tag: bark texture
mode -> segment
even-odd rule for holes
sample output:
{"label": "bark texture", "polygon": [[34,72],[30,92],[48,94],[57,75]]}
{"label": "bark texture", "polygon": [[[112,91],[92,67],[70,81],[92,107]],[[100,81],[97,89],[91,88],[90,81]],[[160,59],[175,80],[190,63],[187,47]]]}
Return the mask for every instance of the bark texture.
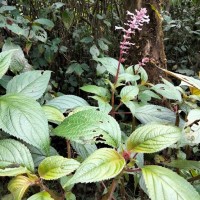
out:
{"label": "bark texture", "polygon": [[149,57],[153,62],[149,63],[144,67],[147,72],[149,76],[149,81],[153,83],[158,83],[160,80],[160,76],[164,77],[165,75],[162,71],[155,67],[155,65],[156,65],[162,68],[166,68],[166,57],[165,55],[163,39],[164,37],[162,29],[162,19],[160,15],[161,8],[162,2],[161,0],[125,0],[124,5],[124,9],[130,11],[134,13],[135,9],[139,9],[143,7],[146,7],[148,11],[148,14],[150,18],[150,23],[144,25],[142,31],[138,32],[134,37],[133,40],[136,44],[130,52],[129,59],[128,57],[129,64],[134,64],[140,61],[141,61],[141,59],[145,57]]}

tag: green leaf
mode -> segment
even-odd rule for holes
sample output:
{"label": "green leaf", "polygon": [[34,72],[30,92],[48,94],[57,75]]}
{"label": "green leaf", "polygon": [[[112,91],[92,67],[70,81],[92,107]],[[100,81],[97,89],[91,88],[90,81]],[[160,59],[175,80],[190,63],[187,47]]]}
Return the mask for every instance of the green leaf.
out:
{"label": "green leaf", "polygon": [[29,97],[24,96],[20,94],[9,94],[0,97],[0,127],[6,132],[16,137],[21,139],[30,144],[40,149],[43,149],[47,154],[49,151],[49,145],[50,141],[49,140],[48,123],[44,113],[43,112],[41,106],[36,101]]}
{"label": "green leaf", "polygon": [[47,39],[47,33],[42,27],[35,25],[34,26],[33,24],[32,29],[34,33],[34,37],[38,40],[44,43],[46,43]]}
{"label": "green leaf", "polygon": [[146,105],[141,107],[140,107],[136,109],[135,116],[141,123],[145,124],[151,122],[157,122],[170,123],[175,124],[176,120],[176,114],[167,108],[161,106],[153,105]]}
{"label": "green leaf", "polygon": [[10,67],[9,67],[12,72],[15,73],[21,72],[23,70],[32,68],[32,67],[28,62],[24,55],[24,53],[21,47],[20,46],[13,43],[12,42],[10,39],[7,39],[4,44],[2,48],[2,51],[5,51],[14,50],[14,53],[13,53],[10,65]]}
{"label": "green leaf", "polygon": [[51,196],[48,192],[44,191],[37,193],[28,198],[27,200],[53,200],[55,199],[51,198]]}
{"label": "green leaf", "polygon": [[169,163],[166,163],[164,164],[170,167],[178,168],[186,170],[197,169],[195,170],[200,170],[200,163],[199,161],[187,160],[174,160]]}
{"label": "green leaf", "polygon": [[87,85],[80,88],[80,89],[86,92],[92,93],[102,97],[110,96],[109,90],[105,88],[94,85]]}
{"label": "green leaf", "polygon": [[46,103],[46,105],[52,106],[56,108],[62,112],[63,113],[67,110],[76,108],[77,107],[84,106],[88,106],[89,104],[83,99],[77,96],[73,95],[62,95],[64,96],[57,97],[53,99]]}
{"label": "green leaf", "polygon": [[164,79],[162,79],[165,84],[158,84],[152,87],[153,90],[159,94],[160,94],[164,97],[168,99],[177,100],[180,102],[182,101],[182,99],[180,91],[172,84],[166,80]]}
{"label": "green leaf", "polygon": [[0,167],[5,167],[13,165],[19,165],[25,167],[31,171],[33,172],[34,170],[34,165],[32,157],[27,147],[21,143],[15,140],[11,139],[3,139],[5,140],[0,140]]}
{"label": "green leaf", "polygon": [[10,168],[0,169],[0,176],[16,176],[22,174],[28,173],[30,171],[26,169],[28,168],[23,167],[19,166],[21,167],[14,168]]}
{"label": "green leaf", "polygon": [[68,181],[66,185],[69,185],[77,183],[88,183],[101,181],[113,178],[117,176],[123,169],[126,163],[124,159],[118,152],[113,149],[104,148],[100,148],[102,149],[97,150],[84,161],[77,170],[72,178]]}
{"label": "green leaf", "polygon": [[12,60],[12,56],[15,50],[11,50],[9,51],[5,51],[0,53],[0,78],[4,77],[3,76],[7,71],[8,70]]}
{"label": "green leaf", "polygon": [[100,54],[99,50],[96,45],[93,45],[90,49],[90,54],[95,58],[99,56]]}
{"label": "green leaf", "polygon": [[5,75],[0,79],[0,84],[5,90],[7,87],[8,82],[13,78],[13,77]]}
{"label": "green leaf", "polygon": [[137,129],[132,133],[128,139],[127,144],[127,149],[135,152],[148,153],[153,153],[161,150],[175,143],[180,139],[181,135],[181,129],[177,127],[170,125],[166,125],[157,123],[153,123],[151,124],[147,124]]}
{"label": "green leaf", "polygon": [[69,30],[73,23],[74,17],[74,11],[72,11],[66,10],[62,12],[62,20],[64,24],[64,27],[68,30]]}
{"label": "green leaf", "polygon": [[121,133],[120,128],[118,124],[114,118],[103,112],[95,110],[96,109],[90,109],[88,110],[84,110],[76,113],[66,118],[59,126],[55,128],[53,132],[58,136],[64,137],[70,140],[75,141],[84,142],[89,140],[89,141],[93,140],[93,138],[98,136],[107,144],[114,147],[118,147],[120,145],[121,139]]}
{"label": "green leaf", "polygon": [[200,119],[200,109],[194,109],[190,111],[187,117],[188,122],[186,123],[190,124],[194,122],[195,122],[195,121]]}
{"label": "green leaf", "polygon": [[38,177],[34,175],[29,175],[28,177],[26,176],[20,175],[18,176],[17,176],[10,181],[8,185],[8,189],[12,194],[15,200],[21,200],[25,193],[29,187],[30,186],[35,184],[35,183],[38,179]]}
{"label": "green leaf", "polygon": [[65,198],[68,200],[76,200],[76,197],[72,192],[68,191],[67,193],[66,191]]}
{"label": "green leaf", "polygon": [[49,121],[56,124],[60,124],[65,118],[61,111],[60,111],[56,108],[51,106],[45,105],[46,106],[42,106],[42,108],[46,116],[46,117],[48,120]]}
{"label": "green leaf", "polygon": [[28,147],[31,153],[35,167],[38,167],[39,165],[42,161],[43,160],[48,156],[53,156],[58,155],[58,153],[54,148],[50,146],[50,150],[48,155],[42,150],[39,149],[33,146],[29,145]]}
{"label": "green leaf", "polygon": [[[99,62],[105,67],[108,72],[114,76],[116,75],[118,66],[118,60],[115,59],[110,57],[105,57],[101,58],[92,58],[96,61]],[[120,69],[119,74],[125,73],[124,72],[124,68],[122,64],[120,64]]]}
{"label": "green leaf", "polygon": [[174,172],[168,169],[159,166],[151,165],[142,168],[142,171],[144,178],[148,191],[151,200],[162,200],[160,199],[167,200],[188,200],[190,199],[195,200],[199,200],[200,198],[199,194],[197,192],[192,185],[185,180],[185,179],[178,175]]}
{"label": "green leaf", "polygon": [[54,26],[54,24],[51,20],[44,18],[40,18],[35,20],[34,19],[33,23],[37,23],[42,25],[47,29],[50,31]]}
{"label": "green leaf", "polygon": [[44,159],[40,164],[38,170],[40,177],[46,180],[51,180],[60,178],[67,175],[71,173],[79,167],[80,164],[77,160],[65,158],[61,156],[52,156]]}
{"label": "green leaf", "polygon": [[91,97],[99,102],[98,103],[99,110],[108,114],[112,109],[112,107],[109,102],[110,100],[111,99],[107,97],[93,96]]}
{"label": "green leaf", "polygon": [[97,150],[97,148],[95,144],[83,144],[71,141],[71,144],[73,148],[76,152],[76,153],[82,157],[84,159],[85,159],[90,155]]}
{"label": "green leaf", "polygon": [[140,74],[141,79],[141,83],[143,84],[147,82],[148,78],[148,76],[144,68],[142,67],[138,64],[134,66],[135,74]]}
{"label": "green leaf", "polygon": [[120,93],[121,100],[124,104],[125,103],[131,100],[136,99],[134,98],[138,95],[139,91],[138,87],[136,86],[126,86],[124,87],[123,87]]}
{"label": "green leaf", "polygon": [[20,93],[33,98],[37,100],[38,99],[42,96],[46,89],[50,78],[51,72],[49,71],[42,71],[38,70],[36,71],[32,71],[26,72],[16,76],[8,83],[7,88],[7,93]]}

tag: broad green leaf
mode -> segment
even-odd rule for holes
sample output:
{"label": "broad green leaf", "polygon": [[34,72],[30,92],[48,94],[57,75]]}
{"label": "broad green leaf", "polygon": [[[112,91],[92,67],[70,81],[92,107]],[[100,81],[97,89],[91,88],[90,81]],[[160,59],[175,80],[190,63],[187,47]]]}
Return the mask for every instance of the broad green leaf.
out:
{"label": "broad green leaf", "polygon": [[200,109],[194,109],[190,111],[187,117],[188,122],[186,123],[190,124],[196,121],[196,120],[200,120]]}
{"label": "broad green leaf", "polygon": [[178,168],[182,169],[189,170],[193,169],[200,170],[200,163],[199,161],[187,160],[173,160],[173,161],[169,163],[166,163],[164,164],[170,167]]}
{"label": "broad green leaf", "polygon": [[4,77],[3,76],[7,71],[8,70],[12,60],[12,56],[15,50],[11,50],[9,51],[5,51],[0,53],[0,78]]}
{"label": "broad green leaf", "polygon": [[[119,63],[118,60],[115,59],[110,57],[105,57],[101,58],[92,58],[96,61],[99,62],[105,67],[108,72],[114,76],[115,76],[117,72],[118,64]],[[125,73],[124,72],[124,68],[122,64],[120,64],[120,69],[119,74]]]}
{"label": "broad green leaf", "polygon": [[0,169],[0,176],[16,176],[22,174],[28,173],[30,171],[26,169],[28,168],[23,167],[19,166],[21,167],[11,168]]}
{"label": "broad green leaf", "polygon": [[161,106],[153,105],[146,105],[141,107],[140,107],[136,109],[135,116],[141,123],[145,124],[151,122],[157,122],[170,123],[175,124],[176,120],[176,114],[167,108]]}
{"label": "broad green leaf", "polygon": [[76,197],[72,192],[68,191],[67,193],[66,191],[65,198],[68,200],[76,200]]}
{"label": "broad green leaf", "polygon": [[183,178],[174,172],[168,169],[158,166],[153,165],[149,165],[142,168],[142,172],[148,191],[151,200],[188,200],[190,199],[195,200],[199,200],[200,196],[197,192],[192,185]]}
{"label": "broad green leaf", "polygon": [[22,200],[22,198],[29,187],[29,186],[34,185],[37,180],[38,182],[38,177],[34,175],[29,175],[28,177],[26,176],[20,175],[18,176],[17,176],[10,181],[8,185],[8,189],[12,194],[15,200]]}
{"label": "broad green leaf", "polygon": [[84,159],[85,159],[90,155],[97,150],[97,148],[95,144],[83,144],[75,142],[72,141],[71,144],[73,148],[76,152],[76,153],[82,157]]}
{"label": "broad green leaf", "polygon": [[124,104],[125,103],[131,100],[136,99],[134,98],[138,95],[139,91],[138,87],[136,86],[126,86],[124,87],[123,87],[120,93],[121,100]]}
{"label": "broad green leaf", "polygon": [[8,82],[14,77],[5,75],[0,79],[0,84],[5,90],[7,87]]}
{"label": "broad green leaf", "polygon": [[49,145],[50,141],[49,140],[48,123],[44,113],[43,112],[41,106],[36,101],[29,97],[18,94],[9,94],[0,97],[0,127],[6,132],[16,137],[21,139],[30,144],[40,149],[43,149],[48,155],[49,149]]}
{"label": "broad green leaf", "polygon": [[180,91],[172,84],[166,80],[164,79],[162,79],[164,83],[165,84],[158,84],[152,87],[153,90],[159,94],[160,94],[164,97],[168,99],[177,100],[180,102],[182,101],[182,99]]}
{"label": "broad green leaf", "polygon": [[75,16],[74,15],[74,11],[66,10],[62,12],[62,20],[64,24],[64,27],[68,30],[69,30],[73,23],[74,18]]}
{"label": "broad green leaf", "polygon": [[79,167],[80,164],[77,160],[65,158],[61,156],[52,156],[44,159],[40,164],[38,170],[40,177],[46,180],[52,180],[60,178],[67,175],[71,173]]}
{"label": "broad green leaf", "polygon": [[126,163],[124,159],[118,152],[113,149],[103,148],[100,149],[96,151],[91,155],[82,163],[73,176],[67,183],[67,185],[75,184],[76,183],[88,183],[101,181],[113,178],[117,176],[123,169]]}
{"label": "broad green leaf", "polygon": [[151,124],[147,124],[137,129],[132,133],[128,139],[127,144],[127,149],[135,152],[148,153],[153,153],[161,150],[175,143],[180,139],[181,135],[181,129],[177,127],[170,125],[166,125],[157,123],[153,123]]}
{"label": "broad green leaf", "polygon": [[50,31],[54,26],[54,24],[51,20],[44,18],[40,18],[35,20],[34,19],[33,23],[37,23],[43,25],[46,29]]}
{"label": "broad green leaf", "polygon": [[148,78],[148,76],[144,68],[142,67],[138,64],[134,66],[135,75],[136,74],[140,74],[141,79],[141,83],[143,84],[147,82]]}
{"label": "broad green leaf", "polygon": [[39,165],[42,161],[43,160],[48,156],[53,156],[58,155],[58,153],[54,148],[50,146],[50,150],[48,155],[42,150],[30,145],[28,145],[28,147],[31,153],[35,167],[38,167]]}
{"label": "broad green leaf", "polygon": [[123,73],[119,75],[118,82],[122,82],[123,81],[128,82],[132,82],[133,83],[141,78],[140,77],[139,75],[135,75],[127,73]]}
{"label": "broad green leaf", "polygon": [[31,171],[34,171],[34,165],[33,160],[31,154],[26,146],[19,142],[15,140],[11,139],[3,139],[5,140],[0,140],[0,168],[5,167],[13,165],[19,165],[25,167]]}
{"label": "broad green leaf", "polygon": [[12,72],[16,74],[17,73],[22,71],[23,70],[28,68],[28,69],[32,67],[28,62],[24,55],[24,53],[22,49],[19,45],[14,44],[10,39],[7,39],[4,44],[2,48],[2,51],[5,51],[14,50],[14,53],[13,53],[10,65],[10,67],[9,67]]}
{"label": "broad green leaf", "polygon": [[29,71],[16,76],[8,83],[7,88],[7,93],[20,93],[33,98],[37,100],[38,99],[42,96],[46,89],[50,78],[51,72],[49,71],[44,71],[36,70],[34,71]]}
{"label": "broad green leaf", "polygon": [[46,117],[48,120],[49,121],[53,123],[60,124],[65,118],[61,111],[60,111],[56,108],[51,106],[45,105],[46,106],[42,106],[42,108],[46,116]]}
{"label": "broad green leaf", "polygon": [[109,102],[110,102],[110,99],[106,98],[108,97],[93,96],[91,97],[99,102],[98,103],[99,110],[108,114],[112,109],[112,107]]}
{"label": "broad green leaf", "polygon": [[41,27],[36,25],[32,25],[32,29],[34,34],[35,39],[36,39],[44,43],[46,43],[47,39],[47,32]]}
{"label": "broad green leaf", "polygon": [[98,57],[100,54],[99,50],[96,45],[93,45],[90,49],[90,54],[94,57]]}
{"label": "broad green leaf", "polygon": [[120,128],[118,124],[114,118],[103,112],[92,109],[88,109],[90,110],[84,110],[71,115],[64,120],[59,126],[55,128],[53,132],[58,136],[64,137],[70,140],[74,141],[85,142],[90,141],[95,139],[92,138],[99,136],[101,139],[100,143],[101,142],[103,142],[109,145],[114,147],[118,147],[120,145],[121,139],[121,133]]}
{"label": "broad green leaf", "polygon": [[27,200],[53,200],[55,199],[51,198],[51,196],[48,192],[44,191],[37,193],[28,198]]}
{"label": "broad green leaf", "polygon": [[92,93],[102,97],[110,96],[110,94],[108,90],[108,89],[94,85],[87,85],[80,88],[80,89],[86,92]]}
{"label": "broad green leaf", "polygon": [[77,96],[73,95],[62,95],[64,96],[60,96],[53,99],[46,103],[46,105],[52,106],[56,108],[62,112],[63,113],[67,110],[76,108],[77,107],[84,106],[88,106],[89,104],[83,99]]}

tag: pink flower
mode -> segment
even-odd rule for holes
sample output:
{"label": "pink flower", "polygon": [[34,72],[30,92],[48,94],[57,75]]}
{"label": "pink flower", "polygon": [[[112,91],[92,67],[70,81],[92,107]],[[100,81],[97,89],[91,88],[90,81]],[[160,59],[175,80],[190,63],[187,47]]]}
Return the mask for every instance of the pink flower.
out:
{"label": "pink flower", "polygon": [[146,8],[142,8],[138,11],[137,9],[136,11],[136,15],[128,11],[127,12],[127,16],[129,16],[129,21],[128,19],[127,23],[123,23],[127,26],[127,28],[119,27],[116,26],[115,28],[116,30],[121,29],[124,33],[123,37],[123,41],[120,44],[120,55],[122,56],[124,54],[128,54],[128,51],[133,44],[134,46],[134,43],[129,43],[131,42],[127,41],[131,39],[131,34],[135,34],[135,30],[136,30],[140,31],[144,23],[149,23],[149,17],[147,14],[146,16],[147,12]]}

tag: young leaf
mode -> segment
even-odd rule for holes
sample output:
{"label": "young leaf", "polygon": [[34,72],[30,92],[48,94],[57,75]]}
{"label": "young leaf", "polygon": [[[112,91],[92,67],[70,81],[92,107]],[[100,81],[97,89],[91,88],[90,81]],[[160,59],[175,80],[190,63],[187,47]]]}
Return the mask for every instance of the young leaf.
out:
{"label": "young leaf", "polygon": [[5,140],[0,140],[0,167],[4,167],[9,166],[14,164],[19,165],[25,167],[31,171],[33,172],[34,170],[34,165],[32,157],[27,147],[21,143],[15,140],[11,139],[3,139]]}
{"label": "young leaf", "polygon": [[11,168],[0,169],[0,176],[16,176],[22,174],[28,173],[30,171],[26,169],[28,168],[23,167],[19,166],[21,167]]}
{"label": "young leaf", "polygon": [[28,198],[27,200],[53,200],[55,199],[51,198],[51,196],[48,192],[44,191],[37,193]]}
{"label": "young leaf", "polygon": [[120,93],[121,100],[124,104],[125,103],[129,101],[132,100],[138,95],[139,91],[138,87],[134,86],[127,86],[123,87]]}
{"label": "young leaf", "polygon": [[127,149],[135,152],[148,153],[153,153],[161,150],[175,143],[180,139],[181,135],[181,129],[177,127],[170,125],[166,125],[157,123],[153,123],[151,124],[147,124],[137,129],[132,133],[128,139],[127,144]]}
{"label": "young leaf", "polygon": [[34,185],[35,183],[38,179],[38,177],[34,175],[29,175],[28,177],[26,176],[21,175],[17,176],[10,181],[8,185],[8,189],[12,194],[15,200],[21,200],[27,190],[29,186]]}
{"label": "young leaf", "polygon": [[24,96],[20,94],[9,94],[0,97],[0,127],[6,132],[16,137],[21,139],[30,144],[40,149],[43,149],[48,155],[50,141],[49,140],[48,123],[44,113],[43,112],[41,106],[36,101],[29,97]]}
{"label": "young leaf", "polygon": [[38,170],[40,177],[46,180],[51,180],[60,178],[71,173],[79,167],[80,164],[77,160],[65,158],[61,156],[50,156],[52,157],[48,157],[41,162],[39,166]]}
{"label": "young leaf", "polygon": [[195,200],[199,200],[200,196],[190,183],[189,183],[183,178],[174,172],[168,169],[159,166],[151,165],[142,168],[142,172],[148,191],[151,200],[156,200],[160,199],[169,200],[180,200],[178,199],[186,200],[190,199]]}
{"label": "young leaf", "polygon": [[110,95],[108,89],[94,85],[87,85],[80,88],[80,89],[86,92],[92,93],[102,97],[105,97]]}
{"label": "young leaf", "polygon": [[62,95],[64,96],[60,96],[53,99],[46,103],[46,105],[52,106],[56,108],[62,112],[63,114],[66,110],[70,109],[73,109],[80,106],[88,106],[89,104],[83,99],[77,96],[73,95]]}
{"label": "young leaf", "polygon": [[49,71],[39,71],[34,70],[36,71],[29,71],[16,76],[8,83],[7,88],[7,93],[20,93],[33,98],[37,100],[38,99],[42,96],[46,89],[50,78],[51,72]]}
{"label": "young leaf", "polygon": [[82,163],[73,176],[65,185],[69,185],[77,183],[88,183],[101,181],[113,178],[117,176],[123,169],[126,163],[124,159],[118,152],[113,149],[103,148],[100,149],[96,151],[91,155]]}
{"label": "young leaf", "polygon": [[35,20],[34,19],[33,23],[37,23],[42,25],[47,29],[50,31],[54,26],[54,24],[51,20],[44,18],[40,18]]}
{"label": "young leaf", "polygon": [[44,105],[46,106],[42,106],[42,108],[48,120],[49,121],[56,124],[60,124],[65,118],[61,111],[60,112],[57,108],[50,106]]}
{"label": "young leaf", "polygon": [[[114,76],[115,76],[117,72],[118,64],[119,63],[118,60],[115,59],[110,57],[105,57],[101,58],[92,58],[96,61],[99,62],[105,67],[108,72]],[[124,68],[122,64],[120,64],[120,69],[119,74],[125,73],[124,72]]]}
{"label": "young leaf", "polygon": [[89,141],[93,140],[94,137],[101,136],[101,140],[105,140],[104,143],[114,147],[118,147],[121,141],[121,133],[120,128],[118,124],[114,118],[103,112],[92,109],[88,109],[90,110],[84,110],[71,115],[64,120],[59,126],[54,129],[54,133],[58,136],[64,137],[70,140],[75,141],[84,142],[89,140]]}
{"label": "young leaf", "polygon": [[13,54],[15,50],[11,50],[9,51],[5,51],[0,53],[0,78],[2,78],[2,77],[7,71],[11,63],[12,57]]}
{"label": "young leaf", "polygon": [[199,161],[187,160],[174,160],[169,163],[166,163],[164,164],[170,167],[178,168],[182,169],[189,170],[193,169],[200,170],[200,163]]}

